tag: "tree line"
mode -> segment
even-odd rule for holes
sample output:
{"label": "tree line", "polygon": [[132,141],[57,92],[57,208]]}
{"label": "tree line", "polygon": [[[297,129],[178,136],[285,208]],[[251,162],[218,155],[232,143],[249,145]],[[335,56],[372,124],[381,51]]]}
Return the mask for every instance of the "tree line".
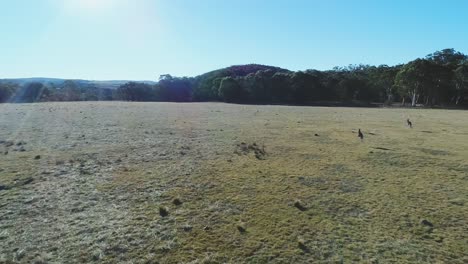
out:
{"label": "tree line", "polygon": [[234,66],[206,73],[196,77],[176,77],[163,74],[155,85],[138,82],[128,82],[115,89],[98,87],[91,85],[81,85],[73,81],[65,81],[60,85],[35,82],[20,85],[13,83],[0,82],[0,102],[84,101],[114,100],[133,101],[154,101],[187,102],[218,101],[237,103],[266,104],[291,104],[310,105],[324,103],[363,105],[372,103],[391,104],[435,106],[468,106],[468,56],[452,49],[445,49],[401,65],[389,66],[352,65],[345,67],[336,67],[329,71],[308,70],[295,72],[276,67],[254,64]]}

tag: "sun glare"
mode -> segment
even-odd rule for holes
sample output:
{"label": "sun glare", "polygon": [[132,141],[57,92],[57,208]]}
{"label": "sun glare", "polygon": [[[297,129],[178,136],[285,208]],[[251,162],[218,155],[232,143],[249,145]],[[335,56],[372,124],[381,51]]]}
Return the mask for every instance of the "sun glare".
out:
{"label": "sun glare", "polygon": [[68,0],[64,2],[66,3],[65,4],[68,9],[79,10],[87,11],[92,12],[101,11],[112,7],[112,5],[117,1],[115,0]]}

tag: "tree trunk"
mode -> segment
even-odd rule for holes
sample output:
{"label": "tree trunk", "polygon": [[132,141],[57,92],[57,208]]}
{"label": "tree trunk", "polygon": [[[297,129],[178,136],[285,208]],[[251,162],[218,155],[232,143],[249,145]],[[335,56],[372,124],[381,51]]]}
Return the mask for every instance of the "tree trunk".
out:
{"label": "tree trunk", "polygon": [[391,104],[393,101],[393,95],[392,94],[388,94],[387,97],[387,104]]}
{"label": "tree trunk", "polygon": [[416,106],[416,92],[414,92],[413,91],[412,96],[411,106],[414,107]]}

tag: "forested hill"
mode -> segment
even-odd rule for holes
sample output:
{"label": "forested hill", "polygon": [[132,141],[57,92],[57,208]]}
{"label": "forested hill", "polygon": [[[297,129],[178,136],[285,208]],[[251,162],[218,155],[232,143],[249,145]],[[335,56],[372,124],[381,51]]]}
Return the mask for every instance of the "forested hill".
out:
{"label": "forested hill", "polygon": [[193,98],[198,101],[211,101],[220,100],[219,95],[219,88],[224,77],[228,77],[240,79],[246,78],[250,74],[255,74],[258,72],[285,73],[290,73],[291,71],[277,67],[255,64],[249,64],[247,65],[237,65],[209,72],[196,77],[195,79],[196,89],[194,89]]}
{"label": "forested hill", "polygon": [[0,102],[76,101],[85,100],[165,101],[181,102],[218,101],[239,103],[284,104],[292,104],[311,105],[326,102],[345,104],[393,103],[398,102],[411,105],[440,106],[468,106],[468,56],[453,49],[444,49],[401,65],[389,66],[353,65],[335,68],[327,71],[309,70],[295,72],[282,68],[257,64],[237,65],[213,71],[194,77],[176,77],[169,75],[162,75],[156,82],[97,81],[48,79],[18,79],[0,80]]}

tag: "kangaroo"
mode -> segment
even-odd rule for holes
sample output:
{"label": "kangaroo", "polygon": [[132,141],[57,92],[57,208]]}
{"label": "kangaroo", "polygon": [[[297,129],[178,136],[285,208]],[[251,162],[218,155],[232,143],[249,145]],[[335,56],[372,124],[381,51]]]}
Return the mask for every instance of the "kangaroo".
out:
{"label": "kangaroo", "polygon": [[412,128],[412,123],[408,117],[407,121],[407,125],[411,128]]}

